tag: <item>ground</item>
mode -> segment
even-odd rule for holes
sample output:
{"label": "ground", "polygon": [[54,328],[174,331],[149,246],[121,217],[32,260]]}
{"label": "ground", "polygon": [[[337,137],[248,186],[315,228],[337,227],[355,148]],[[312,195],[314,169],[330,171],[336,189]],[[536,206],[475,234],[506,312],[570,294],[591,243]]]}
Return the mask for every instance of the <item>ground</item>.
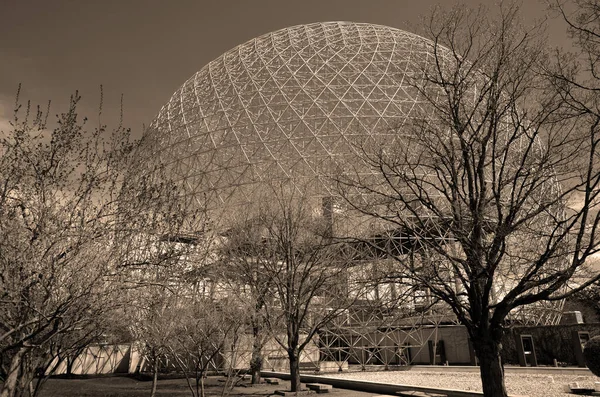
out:
{"label": "ground", "polygon": [[[99,377],[101,378],[77,379],[49,379],[42,390],[41,397],[145,397],[150,395],[151,381],[142,381],[126,377]],[[226,396],[233,397],[256,396],[272,396],[276,390],[289,389],[289,382],[284,381],[279,385],[271,385],[263,384],[256,386],[251,386],[248,381],[243,381]],[[156,397],[162,397],[191,396],[190,391],[184,379],[159,380]],[[223,384],[221,380],[225,377],[212,377],[207,380],[207,396],[222,396]],[[334,389],[335,391],[327,395],[341,397],[371,397],[376,395],[369,393]]]}
{"label": "ground", "polygon": [[[425,368],[413,368],[410,370],[396,371],[361,372],[337,374],[331,374],[332,377],[388,383],[470,391],[482,391],[479,371],[465,372],[454,372],[451,366],[442,372],[438,371],[433,372]],[[505,376],[506,387],[509,394],[532,397],[569,397],[575,395],[564,392],[565,385],[576,381],[582,387],[594,388],[594,382],[599,382],[600,378],[594,376],[590,373],[580,375],[563,373],[558,370],[556,374],[538,373],[516,373],[506,371]]]}
{"label": "ground", "polygon": [[[65,379],[49,379],[43,390],[40,397],[145,397],[150,395],[151,382],[125,377],[108,377]],[[389,383],[419,385],[424,386],[468,390],[481,390],[481,381],[477,372],[454,372],[449,367],[447,372],[431,372],[425,369],[416,369],[409,371],[390,371],[343,373],[330,374],[334,377]],[[578,382],[583,387],[594,387],[594,383],[600,379],[591,375],[581,376],[557,373],[553,375],[533,373],[529,374],[506,373],[507,388],[510,394],[525,395],[532,397],[563,397],[574,396],[564,392],[564,386],[572,382]],[[256,396],[272,396],[276,390],[289,389],[289,382],[282,381],[280,385],[262,384],[258,386],[251,386],[249,380],[244,380],[227,395],[231,397]],[[158,382],[157,397],[190,396],[190,392],[184,379],[165,379]],[[213,397],[222,395],[225,377],[210,377],[207,381],[207,396]],[[335,389],[330,395],[334,397],[374,397],[376,394],[339,389]]]}

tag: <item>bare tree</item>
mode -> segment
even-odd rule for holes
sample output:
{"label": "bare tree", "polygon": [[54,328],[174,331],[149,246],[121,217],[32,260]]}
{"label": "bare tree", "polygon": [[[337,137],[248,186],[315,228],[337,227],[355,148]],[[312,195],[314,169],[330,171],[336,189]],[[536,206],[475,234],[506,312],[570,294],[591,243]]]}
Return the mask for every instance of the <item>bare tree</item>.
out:
{"label": "bare tree", "polygon": [[132,148],[127,131],[119,126],[111,136],[103,126],[91,130],[77,116],[76,108],[79,97],[74,95],[67,112],[59,116],[56,129],[50,131],[46,129],[46,115],[39,111],[30,113],[29,105],[20,119],[23,110],[17,105],[11,131],[3,131],[0,164],[0,244],[2,251],[0,262],[0,320],[2,355],[11,359],[0,396],[6,397],[15,395],[23,359],[34,349],[45,345],[55,336],[76,328],[114,305],[113,294],[116,285],[110,277],[112,220],[115,214],[118,192],[118,183],[126,160]]}
{"label": "bare tree", "polygon": [[567,111],[564,98],[546,72],[551,59],[545,50],[543,34],[538,27],[523,29],[518,21],[519,9],[513,5],[500,5],[496,19],[485,8],[474,11],[461,8],[434,11],[427,25],[431,53],[419,60],[418,71],[407,77],[416,99],[414,112],[381,142],[372,142],[361,147],[368,169],[345,170],[339,179],[342,193],[351,207],[370,218],[381,232],[363,236],[361,241],[384,257],[395,260],[403,275],[447,304],[467,330],[479,360],[484,396],[506,396],[503,367],[500,357],[502,333],[511,315],[524,306],[523,315],[536,315],[535,302],[561,299],[593,282],[598,275],[584,273],[586,259],[600,249],[597,231],[600,218],[597,211],[600,176],[598,160],[598,121],[573,116]]}
{"label": "bare tree", "polygon": [[[25,364],[34,352],[42,352],[48,358],[50,343],[60,336],[75,335],[126,304],[123,285],[131,273],[131,249],[140,247],[140,242],[159,230],[157,226],[167,224],[170,231],[180,228],[185,215],[177,192],[167,180],[162,182],[143,177],[132,179],[129,167],[141,142],[130,139],[128,130],[120,126],[111,132],[105,126],[91,127],[76,113],[79,96],[74,94],[67,111],[58,116],[55,128],[50,129],[46,121],[47,113],[21,108],[17,99],[15,114],[10,131],[2,131],[0,146],[0,298],[0,352],[6,376],[0,393],[1,397],[13,397],[23,386],[23,379],[31,378],[31,369]],[[145,261],[159,262],[168,256],[154,249],[155,255],[146,255]]]}
{"label": "bare tree", "polygon": [[[226,353],[237,348],[238,335],[245,330],[246,318],[238,302],[225,298],[217,300],[204,297],[200,297],[192,299],[182,300],[178,309],[179,314],[174,321],[176,332],[169,346],[171,356],[177,366],[184,374],[193,397],[205,397],[205,387],[204,383],[209,370],[219,370]],[[195,387],[191,382],[192,378],[195,382]]]}
{"label": "bare tree", "polygon": [[[151,396],[155,396],[158,379],[158,375],[162,364],[166,364],[171,358],[172,350],[179,332],[183,331],[177,327],[180,317],[185,314],[185,305],[195,305],[188,297],[194,294],[196,280],[204,273],[212,243],[201,232],[172,234],[172,224],[166,224],[166,229],[171,229],[169,234],[157,233],[138,235],[134,242],[135,249],[128,248],[128,259],[121,266],[126,268],[127,279],[123,282],[129,306],[123,309],[134,338],[142,344],[142,351],[151,366],[152,378]],[[158,228],[164,233],[165,228]]]}
{"label": "bare tree", "polygon": [[[109,315],[102,315],[95,318],[90,318],[89,322],[80,324],[68,332],[61,333],[52,338],[46,346],[42,346],[29,355],[30,369],[22,371],[21,384],[28,385],[30,397],[34,397],[40,394],[42,387],[51,375],[55,374],[57,369],[64,364],[65,376],[72,376],[78,360],[91,344],[100,342],[104,343],[114,335],[120,338],[113,321]],[[122,338],[118,342],[123,342]],[[25,390],[25,386],[20,389]]]}
{"label": "bare tree", "polygon": [[150,397],[155,397],[158,381],[158,375],[162,365],[167,363],[169,352],[169,348],[172,343],[176,333],[175,321],[179,313],[177,309],[177,294],[166,288],[159,287],[150,291],[146,289],[142,295],[137,289],[139,301],[133,303],[127,317],[135,340],[142,344],[142,352],[151,367],[152,381]]}
{"label": "bare tree", "polygon": [[255,219],[243,219],[226,233],[226,241],[222,246],[220,251],[224,272],[222,279],[229,287],[239,302],[250,308],[249,320],[252,336],[252,350],[250,360],[251,381],[253,385],[260,384],[264,359],[263,350],[270,337],[267,327],[265,313],[265,306],[269,298],[272,285],[272,275],[264,272],[262,264],[262,246],[263,240],[261,236],[254,233],[258,227]]}
{"label": "bare tree", "polygon": [[291,391],[300,391],[300,356],[321,328],[348,308],[356,298],[346,276],[349,268],[354,264],[345,245],[338,242],[332,237],[329,221],[321,214],[322,198],[312,198],[284,182],[270,189],[266,189],[264,198],[256,201],[261,203],[256,211],[247,211],[248,218],[232,231],[225,248],[231,262],[239,265],[246,272],[240,281],[247,284],[256,298],[255,316],[262,312],[271,336],[287,352],[291,376]]}

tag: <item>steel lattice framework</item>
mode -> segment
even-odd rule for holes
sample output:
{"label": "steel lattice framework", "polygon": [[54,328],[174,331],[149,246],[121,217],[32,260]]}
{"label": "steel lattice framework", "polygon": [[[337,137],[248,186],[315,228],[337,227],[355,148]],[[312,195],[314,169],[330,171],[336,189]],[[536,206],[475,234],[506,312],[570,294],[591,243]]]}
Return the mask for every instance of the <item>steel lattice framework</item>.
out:
{"label": "steel lattice framework", "polygon": [[[398,139],[396,131],[420,105],[416,89],[408,81],[418,76],[425,63],[433,60],[431,42],[419,36],[389,27],[361,23],[329,22],[291,27],[260,36],[228,51],[204,67],[181,86],[161,110],[150,128],[157,144],[145,154],[149,162],[159,161],[170,169],[185,186],[186,194],[203,203],[210,211],[221,211],[215,218],[228,218],[222,214],[261,198],[266,184],[282,181],[292,182],[299,190],[314,189],[311,196],[335,197],[328,176],[350,163],[355,170],[361,161],[356,149],[366,142]],[[372,355],[373,343],[355,343],[356,339],[368,340],[379,327],[376,323],[356,326],[335,325],[328,329],[324,342],[325,356],[338,357],[349,345],[368,346]],[[560,317],[554,305],[540,322],[553,323]],[[423,322],[422,316],[412,316],[416,321],[406,328],[413,334]],[[405,360],[404,353],[397,351],[398,361]],[[345,341],[342,348],[338,341],[352,337],[352,341]],[[396,345],[401,345],[412,337],[406,336]]]}
{"label": "steel lattice framework", "polygon": [[355,143],[384,134],[397,124],[398,120],[409,117],[417,102],[416,91],[405,80],[422,69],[419,65],[431,58],[431,43],[419,36],[388,27],[366,24],[335,22],[296,26],[264,35],[230,50],[208,64],[180,87],[161,110],[152,127],[159,131],[160,155],[186,181],[190,195],[206,195],[211,207],[253,200],[255,191],[265,188],[261,182],[293,179],[301,183],[308,179],[321,180],[322,195],[331,195],[326,177],[334,168],[348,162],[357,163]]}

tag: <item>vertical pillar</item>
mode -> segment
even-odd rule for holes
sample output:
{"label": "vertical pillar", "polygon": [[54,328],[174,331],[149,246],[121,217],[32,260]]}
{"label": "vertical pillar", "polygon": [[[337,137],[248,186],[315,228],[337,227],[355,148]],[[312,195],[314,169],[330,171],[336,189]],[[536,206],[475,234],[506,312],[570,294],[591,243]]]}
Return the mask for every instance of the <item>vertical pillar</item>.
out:
{"label": "vertical pillar", "polygon": [[572,339],[573,347],[577,364],[580,367],[586,367],[586,366],[583,354],[583,350],[584,346],[590,338],[589,332],[585,331],[572,331]]}
{"label": "vertical pillar", "polygon": [[330,196],[322,197],[322,214],[326,224],[326,228],[325,232],[327,237],[333,237],[333,224],[334,202],[334,198]]}
{"label": "vertical pillar", "polygon": [[446,362],[446,358],[444,346],[444,341],[440,339],[435,342],[431,340],[428,341],[430,365],[443,364]]}

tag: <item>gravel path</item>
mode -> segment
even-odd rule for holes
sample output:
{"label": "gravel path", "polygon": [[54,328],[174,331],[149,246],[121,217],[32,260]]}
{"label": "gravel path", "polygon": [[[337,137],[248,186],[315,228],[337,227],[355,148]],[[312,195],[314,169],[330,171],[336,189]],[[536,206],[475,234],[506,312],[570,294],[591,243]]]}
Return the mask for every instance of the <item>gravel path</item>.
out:
{"label": "gravel path", "polygon": [[[413,370],[407,371],[355,372],[327,375],[331,377],[410,385],[474,391],[482,391],[479,373],[461,372],[429,372],[425,370]],[[575,396],[564,391],[565,385],[572,382],[578,382],[581,387],[593,387],[594,382],[600,381],[596,376],[560,375],[507,373],[505,382],[509,394],[533,397],[560,397]]]}

